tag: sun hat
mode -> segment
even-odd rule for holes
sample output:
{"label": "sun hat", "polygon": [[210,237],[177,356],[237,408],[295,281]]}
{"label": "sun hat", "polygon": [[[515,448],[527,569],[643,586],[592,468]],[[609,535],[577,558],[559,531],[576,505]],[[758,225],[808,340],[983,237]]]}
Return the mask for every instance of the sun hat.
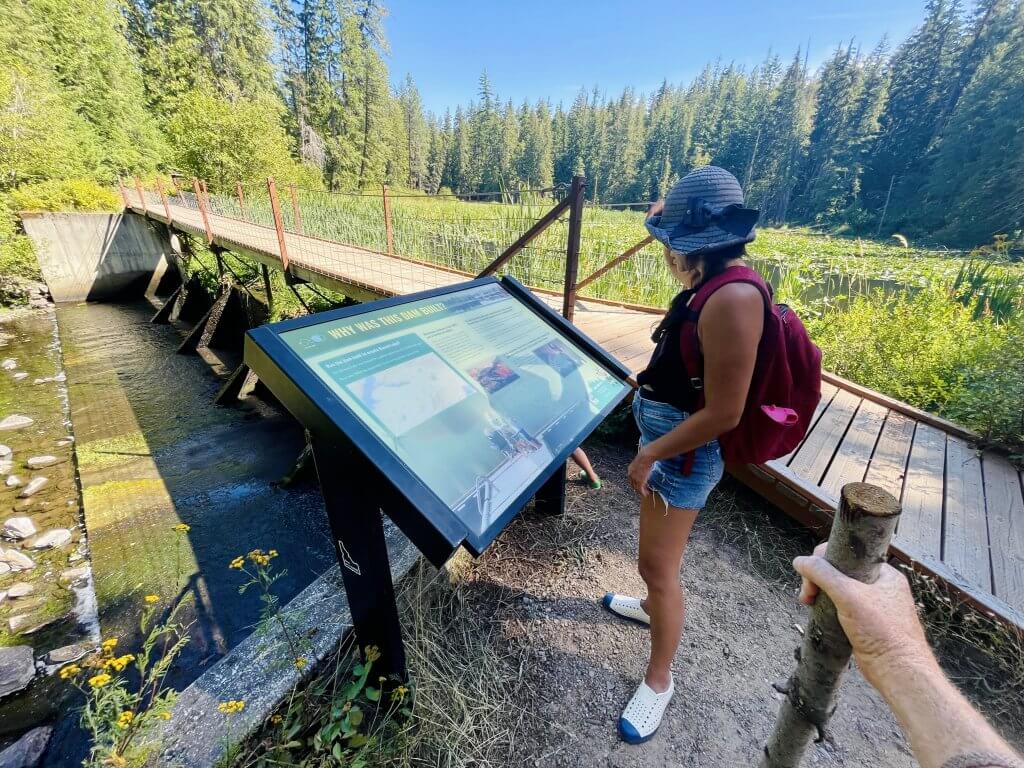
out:
{"label": "sun hat", "polygon": [[733,174],[717,166],[705,166],[689,173],[673,186],[666,197],[663,209],[660,214],[648,218],[644,225],[652,236],[675,251],[686,255],[712,252],[733,246],[751,242],[756,238],[755,225],[760,211],[745,208],[743,190]]}

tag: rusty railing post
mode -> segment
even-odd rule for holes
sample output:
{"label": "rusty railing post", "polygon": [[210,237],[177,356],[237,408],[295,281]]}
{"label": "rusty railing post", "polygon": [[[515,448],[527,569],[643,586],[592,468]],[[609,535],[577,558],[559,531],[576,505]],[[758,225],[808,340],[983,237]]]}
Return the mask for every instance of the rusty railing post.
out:
{"label": "rusty railing post", "polygon": [[155,181],[155,184],[163,205],[168,226],[172,225],[172,218],[168,199],[165,193],[162,183],[158,176]]}
{"label": "rusty railing post", "polygon": [[566,271],[564,291],[563,316],[568,320],[572,322],[577,291],[577,283],[584,200],[586,185],[586,181],[582,175],[576,175],[573,179],[569,195],[569,211],[568,233],[566,249]]}
{"label": "rusty railing post", "polygon": [[140,179],[137,175],[132,178],[134,178],[135,186],[139,199],[140,206],[145,212],[147,207],[146,206],[144,194]]}
{"label": "rusty railing post", "polygon": [[238,200],[241,216],[243,220],[247,220],[246,205],[244,191],[241,183],[239,180],[236,184],[236,195]]}
{"label": "rusty railing post", "polygon": [[388,187],[386,184],[382,186],[382,195],[386,242],[386,251],[389,256],[394,256],[394,242],[390,199],[388,191]]}
{"label": "rusty railing post", "polygon": [[303,226],[301,216],[296,184],[292,183],[289,186],[292,206],[295,230],[298,234],[303,234]]}
{"label": "rusty railing post", "polygon": [[207,239],[207,245],[213,244],[213,235],[209,219],[208,211],[202,190],[201,183],[198,179],[193,178],[193,189],[197,198],[197,203],[199,208]]}
{"label": "rusty railing post", "polygon": [[287,272],[289,262],[285,238],[285,232],[279,202],[276,185],[272,177],[268,177],[267,182],[268,192],[271,205],[273,218],[277,236],[280,256],[282,263],[282,269]]}
{"label": "rusty railing post", "polygon": [[130,201],[127,194],[127,191],[124,185],[122,178],[118,175],[118,186],[121,194],[122,200],[126,209],[130,209],[131,207]]}

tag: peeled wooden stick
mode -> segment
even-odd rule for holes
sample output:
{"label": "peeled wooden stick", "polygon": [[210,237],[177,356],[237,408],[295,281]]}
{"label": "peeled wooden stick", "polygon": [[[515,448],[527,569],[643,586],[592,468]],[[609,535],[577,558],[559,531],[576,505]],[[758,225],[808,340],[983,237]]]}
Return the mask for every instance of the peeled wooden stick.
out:
{"label": "peeled wooden stick", "polygon": [[[835,697],[842,677],[849,665],[852,649],[838,620],[835,605],[822,591],[815,600],[802,647],[797,653],[798,666],[782,691],[786,695],[760,764],[760,768],[797,768],[812,734],[819,742],[825,738],[825,728],[835,709]],[[877,581],[880,566],[885,560],[890,540],[901,511],[899,502],[887,492],[866,483],[850,483],[843,487],[838,513],[834,518],[825,558],[841,572],[864,583]]]}

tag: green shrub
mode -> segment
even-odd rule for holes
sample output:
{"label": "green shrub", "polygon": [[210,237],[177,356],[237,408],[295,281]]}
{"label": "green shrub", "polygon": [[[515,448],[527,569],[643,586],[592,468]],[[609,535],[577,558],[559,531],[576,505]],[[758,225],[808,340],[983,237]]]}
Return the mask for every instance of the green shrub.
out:
{"label": "green shrub", "polygon": [[15,277],[33,280],[39,280],[40,276],[38,264],[29,238],[19,232],[17,226],[17,218],[5,199],[0,195],[0,277]]}
{"label": "green shrub", "polygon": [[121,200],[116,192],[89,179],[61,179],[23,185],[12,191],[10,195],[13,209],[21,211],[58,211],[71,210],[94,211],[116,211],[122,208]]}
{"label": "green shrub", "polygon": [[808,321],[811,332],[823,352],[823,363],[828,370],[923,409],[939,413],[1014,449],[1024,444],[1021,422],[1024,415],[1024,321],[1018,318],[999,326],[990,316],[973,317],[973,307],[962,305],[940,286],[919,291],[916,295],[878,293],[853,299],[845,311],[834,309]]}

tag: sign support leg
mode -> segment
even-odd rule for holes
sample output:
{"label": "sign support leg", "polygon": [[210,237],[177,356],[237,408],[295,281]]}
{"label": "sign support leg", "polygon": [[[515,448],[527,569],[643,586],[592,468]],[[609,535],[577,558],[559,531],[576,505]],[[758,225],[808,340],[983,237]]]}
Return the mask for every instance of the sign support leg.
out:
{"label": "sign support leg", "polygon": [[374,663],[372,676],[382,675],[406,680],[405,657],[379,499],[374,493],[378,472],[360,453],[317,438],[312,438],[312,449],[347,595],[357,642],[361,648],[376,646],[382,657]]}
{"label": "sign support leg", "polygon": [[561,466],[541,487],[535,495],[535,510],[541,514],[552,515],[561,515],[565,513],[567,467],[564,461]]}

